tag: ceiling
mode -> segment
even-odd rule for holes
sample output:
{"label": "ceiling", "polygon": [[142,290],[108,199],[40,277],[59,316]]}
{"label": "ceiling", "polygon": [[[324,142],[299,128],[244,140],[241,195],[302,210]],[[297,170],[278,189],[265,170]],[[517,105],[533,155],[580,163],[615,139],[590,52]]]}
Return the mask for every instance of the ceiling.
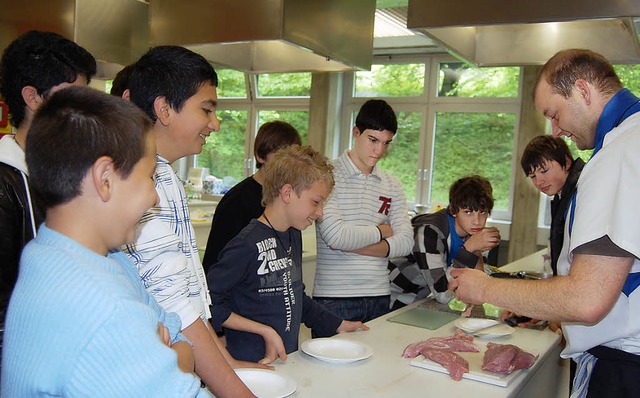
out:
{"label": "ceiling", "polygon": [[422,34],[413,31],[407,28],[408,0],[377,0],[376,6],[374,29],[373,55],[386,55],[420,53],[446,53],[446,49],[433,40]]}
{"label": "ceiling", "polygon": [[447,52],[459,58],[479,66],[534,65],[542,64],[558,51],[570,48],[588,48],[602,54],[614,63],[640,63],[640,46],[638,33],[640,28],[640,1],[620,0],[539,0],[535,2],[515,2],[511,0],[377,0],[374,29],[374,55]]}
{"label": "ceiling", "polygon": [[[0,49],[26,30],[35,29],[55,31],[75,40],[99,59],[99,75],[109,77],[123,65],[132,62],[153,45],[174,44],[187,46],[202,54],[214,64],[255,73],[368,69],[372,61],[371,56],[389,56],[400,54],[448,53],[480,66],[541,64],[562,48],[589,48],[601,53],[615,63],[640,63],[640,49],[637,32],[640,28],[640,0],[540,0],[526,3],[509,0],[326,0],[314,2],[294,0],[192,0],[183,3],[172,0],[135,1],[131,0],[34,0],[30,1],[0,0]],[[273,47],[287,45],[289,53]],[[226,23],[214,23],[222,17]]]}

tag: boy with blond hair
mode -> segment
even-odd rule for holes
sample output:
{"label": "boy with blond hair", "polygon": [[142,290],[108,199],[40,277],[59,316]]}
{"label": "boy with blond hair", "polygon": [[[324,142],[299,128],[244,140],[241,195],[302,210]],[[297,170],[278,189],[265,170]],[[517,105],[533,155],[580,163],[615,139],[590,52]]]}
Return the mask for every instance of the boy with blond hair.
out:
{"label": "boy with blond hair", "polygon": [[263,202],[266,211],[257,219],[253,219],[221,252],[219,261],[209,269],[208,278],[213,304],[213,325],[217,329],[225,326],[228,351],[237,359],[270,363],[279,358],[285,361],[287,354],[298,349],[298,335],[301,322],[327,336],[337,333],[369,328],[359,322],[344,321],[330,313],[305,294],[302,279],[302,247],[301,232],[323,214],[322,207],[334,185],[332,167],[327,158],[307,146],[292,145],[279,150],[266,165],[263,187]]}
{"label": "boy with blond hair", "polygon": [[2,372],[2,397],[54,396],[79,397],[180,397],[211,396],[192,373],[194,364],[190,346],[180,334],[180,320],[176,314],[165,312],[146,291],[135,268],[122,253],[112,251],[134,239],[139,218],[158,200],[153,181],[155,166],[155,139],[150,133],[151,123],[145,114],[130,103],[89,88],[73,87],[58,91],[38,109],[27,139],[26,161],[30,171],[31,187],[40,195],[47,210],[46,219],[39,229],[37,237],[28,244],[22,254],[19,277],[12,295],[8,311]]}

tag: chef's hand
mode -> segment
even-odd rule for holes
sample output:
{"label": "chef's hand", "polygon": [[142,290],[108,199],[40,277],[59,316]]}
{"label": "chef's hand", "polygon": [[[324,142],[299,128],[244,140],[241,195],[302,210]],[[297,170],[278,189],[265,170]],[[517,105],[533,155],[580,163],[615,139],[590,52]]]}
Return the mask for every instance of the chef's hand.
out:
{"label": "chef's hand", "polygon": [[265,342],[265,357],[257,363],[262,364],[269,364],[273,362],[279,358],[283,361],[285,361],[287,357],[286,351],[282,340],[279,334],[272,328],[268,327],[262,335]]}
{"label": "chef's hand", "polygon": [[351,332],[359,330],[368,331],[370,328],[366,325],[359,321],[356,322],[352,321],[343,320],[339,326],[336,331],[338,333]]}
{"label": "chef's hand", "polygon": [[473,253],[477,253],[492,249],[497,246],[500,242],[500,234],[498,229],[494,227],[487,227],[472,235],[465,241],[464,246],[466,250]]}
{"label": "chef's hand", "polygon": [[468,304],[482,304],[485,302],[484,297],[484,293],[491,281],[489,276],[480,270],[465,268],[455,268],[450,271],[451,280],[448,285],[448,289],[453,292],[458,299]]}

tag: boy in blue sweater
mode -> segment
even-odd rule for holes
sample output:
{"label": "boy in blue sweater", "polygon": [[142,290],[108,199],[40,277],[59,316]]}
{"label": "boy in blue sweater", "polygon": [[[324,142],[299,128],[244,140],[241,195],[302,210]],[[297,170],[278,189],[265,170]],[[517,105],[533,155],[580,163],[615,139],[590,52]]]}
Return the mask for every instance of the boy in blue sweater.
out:
{"label": "boy in blue sweater", "polygon": [[331,165],[326,158],[308,146],[293,145],[279,150],[265,166],[263,193],[264,213],[257,219],[253,219],[220,253],[219,261],[208,270],[208,280],[212,297],[213,309],[212,323],[217,330],[224,326],[228,351],[237,359],[270,363],[278,358],[285,360],[288,353],[297,350],[299,329],[301,322],[319,332],[321,337],[360,329],[369,330],[362,322],[345,321],[330,313],[304,293],[302,278],[302,247],[301,232],[323,214],[322,207],[334,184]]}
{"label": "boy in blue sweater", "polygon": [[39,229],[37,237],[25,247],[21,260],[19,277],[11,298],[6,323],[1,392],[3,397],[59,396],[74,397],[181,397],[210,396],[193,373],[194,361],[190,346],[179,333],[181,324],[177,314],[165,312],[146,291],[135,268],[122,253],[111,251],[135,238],[137,223],[144,212],[158,201],[153,182],[156,148],[149,118],[133,104],[86,87],[73,87],[60,90],[38,109],[28,135],[26,157],[32,187],[40,195],[47,210],[46,220]]}

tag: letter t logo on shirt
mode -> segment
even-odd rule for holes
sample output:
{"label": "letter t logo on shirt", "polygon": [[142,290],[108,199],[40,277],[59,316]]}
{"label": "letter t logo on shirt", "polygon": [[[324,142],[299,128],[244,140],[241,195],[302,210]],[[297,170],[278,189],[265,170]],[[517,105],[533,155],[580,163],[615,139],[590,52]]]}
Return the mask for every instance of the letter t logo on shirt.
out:
{"label": "letter t logo on shirt", "polygon": [[392,199],[390,198],[384,197],[379,195],[379,199],[382,203],[380,208],[378,211],[378,213],[387,215],[388,217]]}

